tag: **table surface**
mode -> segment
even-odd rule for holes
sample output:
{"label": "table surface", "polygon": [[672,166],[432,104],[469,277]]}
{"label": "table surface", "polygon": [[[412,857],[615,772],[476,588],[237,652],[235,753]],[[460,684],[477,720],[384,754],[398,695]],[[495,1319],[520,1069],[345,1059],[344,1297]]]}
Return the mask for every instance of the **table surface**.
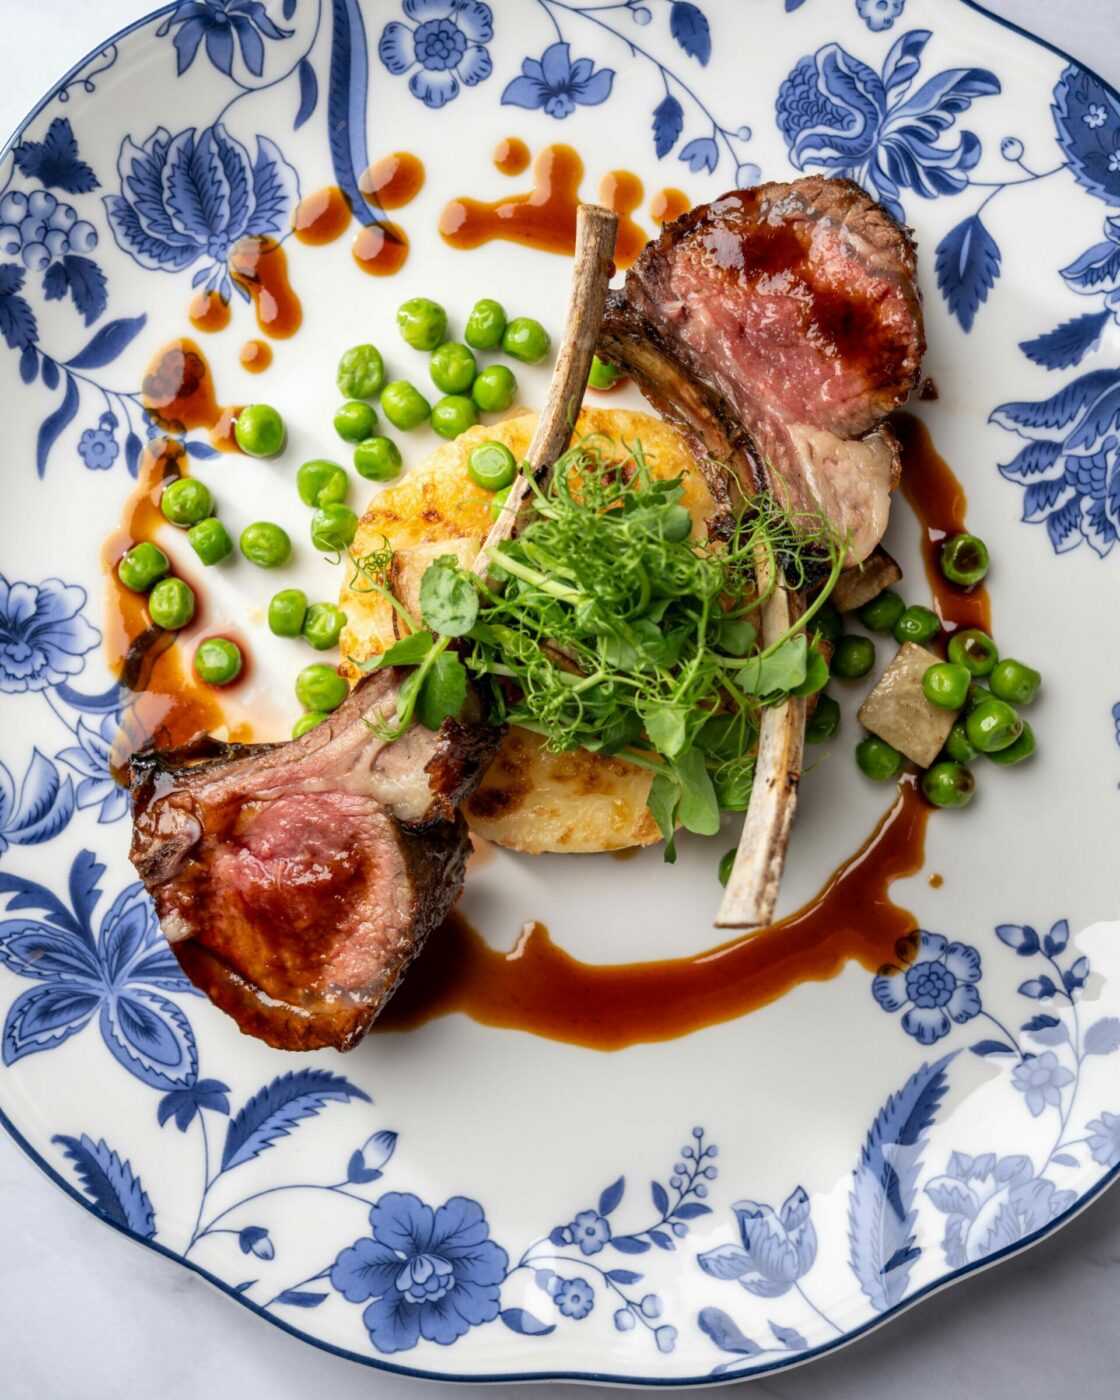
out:
{"label": "table surface", "polygon": [[[448,1392],[434,1384],[379,1374],[311,1348],[236,1307],[192,1273],[137,1247],[74,1206],[0,1132],[0,1391],[7,1400],[112,1400],[150,1393],[155,1380],[163,1400],[237,1394],[243,1400],[286,1400],[318,1393],[345,1400],[375,1392],[386,1400],[427,1400]],[[1112,1191],[1050,1240],[982,1275],[924,1302],[921,1307],[829,1359],[752,1384],[751,1395],[794,1400],[882,1400],[906,1390],[924,1397],[934,1388],[978,1400],[1047,1400],[1059,1393],[1085,1400],[1115,1398],[1116,1315],[1120,1304],[1120,1190]],[[0,0],[4,44],[0,67],[0,137],[9,133],[52,82],[107,35],[153,8],[153,0]],[[1120,86],[1120,0],[986,0],[989,8],[1052,40]],[[534,1400],[539,1388],[486,1386],[473,1393],[511,1400]],[[548,1394],[586,1398],[597,1388],[560,1385]]]}

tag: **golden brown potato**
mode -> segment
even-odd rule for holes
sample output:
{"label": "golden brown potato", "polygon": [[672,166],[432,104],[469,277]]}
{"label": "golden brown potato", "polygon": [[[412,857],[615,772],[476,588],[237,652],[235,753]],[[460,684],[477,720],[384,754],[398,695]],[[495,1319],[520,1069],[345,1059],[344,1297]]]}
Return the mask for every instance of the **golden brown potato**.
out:
{"label": "golden brown potato", "polygon": [[[535,734],[513,727],[479,789],[463,809],[472,829],[490,841],[524,852],[589,852],[613,850],[655,842],[660,836],[646,805],[650,776],[621,760],[577,751],[554,755]],[[491,494],[472,483],[466,467],[471,448],[486,440],[503,441],[520,461],[527,451],[539,415],[526,412],[492,425],[479,425],[438,449],[397,484],[377,493],[360,523],[353,550],[360,555],[389,546],[394,552],[393,567],[397,596],[412,600],[424,567],[440,552],[454,553],[467,564],[491,525]],[[584,409],[576,424],[577,434],[598,434],[620,444],[640,440],[652,473],[661,476],[685,476],[685,505],[693,515],[695,532],[701,534],[714,505],[680,435],[667,424],[646,414],[622,410]],[[382,653],[399,635],[391,606],[378,594],[362,589],[360,580],[345,583],[339,600],[349,619],[341,637],[342,656],[361,662]],[[344,661],[342,671],[356,680],[358,668]]]}

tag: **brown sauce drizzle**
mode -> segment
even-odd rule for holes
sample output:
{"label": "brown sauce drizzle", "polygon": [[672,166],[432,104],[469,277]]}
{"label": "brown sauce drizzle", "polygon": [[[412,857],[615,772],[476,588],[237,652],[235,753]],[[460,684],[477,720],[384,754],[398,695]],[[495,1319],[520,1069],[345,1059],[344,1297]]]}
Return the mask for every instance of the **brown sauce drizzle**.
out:
{"label": "brown sauce drizzle", "polygon": [[233,424],[240,407],[223,407],[218,404],[208,363],[197,344],[188,338],[181,338],[168,343],[152,358],[142,382],[141,397],[144,406],[160,427],[171,433],[201,429],[207,430],[215,447],[225,451],[240,451],[233,436]]}
{"label": "brown sauce drizzle", "polygon": [[509,137],[500,141],[496,146],[493,153],[493,163],[502,174],[513,176],[523,173],[528,167],[530,162],[530,151],[525,142],[517,137]]}
{"label": "brown sauce drizzle", "polygon": [[293,212],[291,224],[294,235],[298,241],[307,245],[320,246],[337,240],[349,227],[353,215],[349,199],[338,186],[330,185],[313,192],[301,199]]}
{"label": "brown sauce drizzle", "polygon": [[388,276],[398,272],[407,259],[409,248],[407,236],[396,224],[386,220],[362,227],[355,237],[352,248],[353,259],[363,271],[372,276]]}
{"label": "brown sauce drizzle", "polygon": [[425,171],[422,161],[415,155],[405,152],[395,152],[372,163],[359,179],[359,190],[367,201],[386,210],[395,210],[403,207],[414,199],[424,185]]}
{"label": "brown sauce drizzle", "polygon": [[200,290],[192,297],[188,307],[188,317],[193,327],[198,331],[204,333],[213,333],[223,330],[229,323],[231,314],[229,304],[216,290]]}
{"label": "brown sauce drizzle", "polygon": [[967,590],[945,580],[939,565],[940,546],[944,538],[967,531],[965,516],[967,501],[963,488],[952,470],[936,450],[926,425],[912,414],[901,412],[892,416],[891,423],[901,445],[903,464],[901,486],[903,494],[917,516],[923,530],[922,551],[927,580],[934,597],[934,608],[946,633],[974,627],[991,633],[991,611],[988,591],[982,584]]}
{"label": "brown sauce drizzle", "polygon": [[251,339],[242,346],[239,355],[239,361],[242,367],[247,371],[254,374],[260,373],[268,369],[272,362],[273,354],[271,347],[265,342],[257,339]]}
{"label": "brown sauce drizzle", "polygon": [[[577,152],[568,145],[558,144],[543,147],[533,164],[533,189],[489,204],[466,196],[448,202],[440,215],[439,230],[445,241],[457,249],[472,249],[497,238],[554,253],[572,255],[575,244],[575,226],[584,166]],[[631,265],[647,242],[646,232],[629,217],[641,199],[641,185],[636,176],[621,170],[603,178],[603,198],[620,216],[614,261],[620,269]]]}
{"label": "brown sauce drizzle", "polygon": [[232,405],[221,409],[219,416],[209,431],[210,444],[222,452],[240,452],[241,448],[236,441],[235,428],[237,417],[242,411],[245,405]]}
{"label": "brown sauce drizzle", "polygon": [[650,201],[649,212],[651,218],[662,224],[671,222],[685,213],[692,207],[692,203],[684,192],[677,188],[667,187],[656,193]]}
{"label": "brown sauce drizzle", "polygon": [[248,235],[234,244],[229,255],[229,272],[234,281],[248,293],[254,305],[258,325],[262,332],[273,338],[282,339],[294,335],[302,321],[302,306],[288,279],[286,255],[282,246],[269,236]]}

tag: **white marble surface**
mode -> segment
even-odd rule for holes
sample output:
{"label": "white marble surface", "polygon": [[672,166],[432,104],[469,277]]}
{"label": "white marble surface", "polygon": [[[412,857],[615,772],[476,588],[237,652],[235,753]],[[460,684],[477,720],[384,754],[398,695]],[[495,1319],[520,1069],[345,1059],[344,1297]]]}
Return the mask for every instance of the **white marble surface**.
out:
{"label": "white marble surface", "polygon": [[[6,1400],[115,1400],[158,1393],[163,1400],[236,1395],[242,1400],[277,1400],[318,1394],[341,1400],[376,1392],[387,1400],[423,1400],[438,1393],[435,1385],[376,1373],[305,1346],[232,1304],[189,1272],[132,1244],[75,1207],[0,1132],[0,1395]],[[950,1290],[832,1358],[753,1384],[752,1394],[792,1400],[882,1400],[900,1395],[963,1394],[974,1400],[1048,1400],[1057,1395],[1094,1400],[1116,1397],[1116,1318],[1120,1303],[1120,1191],[1112,1191],[1054,1238],[996,1269]],[[0,134],[9,132],[52,81],[99,41],[150,8],[146,0],[0,0]],[[1082,58],[1120,85],[1120,0],[988,0],[988,6]],[[503,1388],[503,1396],[529,1398],[529,1387]],[[586,1396],[588,1389],[562,1385],[552,1391]]]}

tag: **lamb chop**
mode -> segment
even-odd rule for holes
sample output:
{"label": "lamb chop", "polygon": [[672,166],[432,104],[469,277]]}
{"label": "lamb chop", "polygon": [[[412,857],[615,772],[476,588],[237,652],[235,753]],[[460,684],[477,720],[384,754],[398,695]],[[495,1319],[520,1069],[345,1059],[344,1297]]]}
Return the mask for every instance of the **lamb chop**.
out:
{"label": "lamb chop", "polygon": [[[629,270],[624,288],[609,297],[598,353],[633,377],[647,398],[688,436],[727,525],[743,500],[767,491],[793,512],[823,513],[847,543],[846,565],[855,566],[873,552],[886,527],[890,497],[900,472],[899,445],[883,418],[903,402],[918,380],[924,340],[914,247],[907,231],[851,181],[812,177],[732,192],[666,226]],[[794,812],[802,755],[805,703],[793,698],[763,714],[755,781],[740,850],[717,923],[722,927],[753,927],[771,921]],[[760,586],[777,585],[761,611],[763,643],[783,634],[801,604],[765,572],[760,559]]]}
{"label": "lamb chop", "polygon": [[[446,720],[436,733],[415,722],[396,741],[380,737],[378,720],[393,721],[403,672],[389,667],[364,677],[332,717],[294,741],[272,745],[226,746],[203,739],[173,753],[141,752],[132,761],[133,832],[130,856],[156,907],[165,934],[186,974],[245,1031],[285,1049],[350,1048],[364,1035],[431,931],[443,920],[461,891],[470,841],[458,807],[481,779],[503,732],[481,723]],[[617,216],[601,208],[581,207],[568,323],[544,411],[528,453],[529,467],[541,482],[566,447],[585,387],[611,269]],[[521,476],[483,547],[474,571],[485,577],[492,549],[517,531],[529,481]]]}

